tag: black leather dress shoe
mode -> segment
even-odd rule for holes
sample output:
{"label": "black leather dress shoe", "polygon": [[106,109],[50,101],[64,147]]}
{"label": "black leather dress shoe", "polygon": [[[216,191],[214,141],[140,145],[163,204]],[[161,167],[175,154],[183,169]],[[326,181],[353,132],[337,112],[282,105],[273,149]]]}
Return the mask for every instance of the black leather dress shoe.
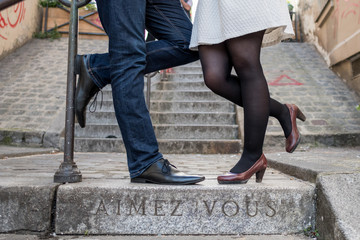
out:
{"label": "black leather dress shoe", "polygon": [[76,63],[77,73],[79,76],[78,82],[76,87],[75,98],[75,114],[79,124],[83,129],[86,124],[86,108],[92,97],[100,90],[92,80],[90,75],[87,70],[86,63],[86,55],[78,55],[76,59]]}
{"label": "black leather dress shoe", "polygon": [[131,182],[136,183],[149,183],[162,184],[179,185],[183,185],[194,184],[205,180],[205,177],[201,176],[195,176],[187,175],[177,170],[176,167],[169,163],[169,161],[165,159],[161,159],[153,164],[139,176],[131,179]]}

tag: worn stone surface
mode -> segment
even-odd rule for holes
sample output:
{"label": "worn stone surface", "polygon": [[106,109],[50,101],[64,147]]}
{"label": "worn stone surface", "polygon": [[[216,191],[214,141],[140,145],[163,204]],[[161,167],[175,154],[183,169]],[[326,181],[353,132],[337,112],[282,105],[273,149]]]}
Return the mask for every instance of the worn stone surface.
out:
{"label": "worn stone surface", "polygon": [[[263,183],[257,184],[252,178],[247,185],[229,186],[217,185],[216,176],[227,171],[238,159],[240,155],[165,155],[178,169],[187,173],[204,175],[207,179],[202,184],[182,187],[130,183],[125,154],[113,153],[76,153],[74,159],[83,176],[83,183],[61,185],[58,192],[58,198],[56,204],[57,214],[55,220],[59,232],[68,232],[69,222],[79,216],[79,222],[74,222],[73,229],[78,231],[87,230],[91,233],[97,233],[101,231],[124,232],[123,225],[118,218],[128,223],[135,221],[139,226],[126,225],[129,234],[146,233],[150,221],[157,224],[158,232],[152,228],[153,234],[157,234],[168,231],[181,231],[185,234],[194,231],[205,234],[228,234],[251,233],[281,234],[302,232],[304,226],[310,224],[315,212],[313,199],[314,185],[290,177],[272,169],[268,169],[264,177]],[[52,205],[51,194],[56,185],[53,184],[53,176],[64,157],[62,153],[48,154],[9,158],[0,160],[0,188],[8,193],[29,193],[36,203],[27,204],[25,209],[14,208],[11,213],[18,216],[32,216],[34,206],[44,211]],[[121,216],[114,215],[117,200],[121,200]],[[47,227],[49,218],[43,217],[43,224],[35,225],[38,229]],[[142,215],[141,199],[146,196],[145,216]],[[91,217],[94,221],[105,220],[112,220],[108,224],[88,222]],[[22,226],[21,230],[32,231],[32,224]],[[92,215],[93,211],[97,212],[102,199],[103,203],[97,215]],[[182,201],[174,213],[176,200]],[[164,216],[155,216],[155,202],[157,206],[157,215],[167,214]],[[125,216],[130,210],[130,205],[133,216]],[[187,228],[179,223],[192,225]],[[136,209],[131,206],[133,199]],[[264,227],[256,227],[256,222]],[[196,202],[199,206],[195,212]],[[21,200],[28,201],[25,196]],[[231,224],[239,224],[238,228]],[[215,221],[220,225],[213,225]],[[7,230],[11,227],[6,224]],[[107,215],[102,211],[106,209]],[[96,229],[101,226],[103,230]],[[180,214],[184,216],[174,216]],[[235,213],[234,217],[230,216]],[[167,222],[170,217],[171,221]]]}
{"label": "worn stone surface", "polygon": [[296,151],[291,154],[285,152],[266,153],[270,166],[279,170],[287,174],[289,174],[301,179],[315,183],[319,173],[347,173],[360,172],[360,150],[357,148],[309,148],[299,145]]}
{"label": "worn stone surface", "polygon": [[[183,236],[165,236],[159,235],[131,236],[127,235],[123,236],[75,236],[77,235],[67,236],[56,235],[50,238],[56,240],[120,240],[305,240],[310,239],[302,235],[250,235],[242,236],[234,235],[206,236],[198,236],[200,235],[193,236],[189,235]],[[27,235],[17,235],[13,234],[1,235],[0,233],[0,240],[38,240],[43,238],[37,236]]]}
{"label": "worn stone surface", "polygon": [[215,180],[208,180],[202,184],[194,186],[158,186],[142,184],[132,184],[127,181],[99,180],[60,186],[57,197],[56,226],[56,233],[73,234],[83,234],[87,232],[91,234],[282,234],[300,233],[307,226],[312,224],[314,207],[313,195],[315,187],[297,181],[287,180],[276,174],[269,177],[265,184],[256,184],[253,178],[247,185],[224,186],[218,185]]}
{"label": "worn stone surface", "polygon": [[19,231],[23,230],[28,231],[49,231],[51,224],[51,215],[52,205],[55,193],[55,189],[57,185],[40,178],[35,178],[31,179],[27,178],[17,178],[16,180],[8,178],[7,179],[1,178],[0,191],[0,232],[5,233],[3,232]]}
{"label": "worn stone surface", "polygon": [[360,192],[360,172],[356,173],[350,174],[344,174],[320,175],[318,179],[317,202],[317,228],[320,234],[320,239],[343,239],[360,240],[360,230],[359,226],[360,218],[359,200]]}

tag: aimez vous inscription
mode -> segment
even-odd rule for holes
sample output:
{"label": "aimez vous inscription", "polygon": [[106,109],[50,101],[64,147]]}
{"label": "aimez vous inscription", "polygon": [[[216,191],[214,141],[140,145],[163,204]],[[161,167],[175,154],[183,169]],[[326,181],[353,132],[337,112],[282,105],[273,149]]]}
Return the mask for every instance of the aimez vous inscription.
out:
{"label": "aimez vous inscription", "polygon": [[251,200],[247,199],[241,202],[233,200],[203,200],[192,202],[187,202],[183,200],[165,200],[163,199],[149,200],[145,197],[140,199],[134,199],[128,198],[125,200],[120,200],[108,202],[103,199],[96,200],[92,214],[96,215],[111,216],[109,215],[130,216],[157,216],[180,217],[184,215],[188,211],[199,214],[205,215],[208,217],[215,215],[222,215],[226,217],[233,217],[244,213],[249,217],[254,217],[260,214],[271,218],[277,214],[277,208],[275,201],[269,200],[263,201]]}

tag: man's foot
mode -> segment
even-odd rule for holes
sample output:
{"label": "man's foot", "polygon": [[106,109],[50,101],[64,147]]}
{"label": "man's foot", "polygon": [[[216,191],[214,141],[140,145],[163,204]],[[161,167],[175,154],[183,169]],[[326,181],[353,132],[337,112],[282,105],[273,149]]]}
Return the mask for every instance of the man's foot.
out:
{"label": "man's foot", "polygon": [[195,176],[187,175],[177,170],[176,167],[171,164],[167,159],[161,159],[153,164],[139,176],[131,179],[131,182],[136,183],[149,183],[162,184],[181,185],[194,184],[205,180],[205,177],[201,176]]}
{"label": "man's foot", "polygon": [[89,102],[94,95],[100,90],[92,80],[90,75],[87,70],[86,61],[86,55],[78,55],[76,58],[76,63],[77,73],[79,76],[78,82],[76,87],[75,98],[75,114],[79,124],[83,129],[86,124],[86,107]]}

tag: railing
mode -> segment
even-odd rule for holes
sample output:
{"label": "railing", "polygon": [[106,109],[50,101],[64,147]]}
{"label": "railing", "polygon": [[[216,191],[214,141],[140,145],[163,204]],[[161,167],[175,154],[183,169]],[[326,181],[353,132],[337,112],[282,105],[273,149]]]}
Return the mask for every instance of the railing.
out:
{"label": "railing", "polygon": [[19,2],[24,1],[22,0],[0,0],[0,11],[6,9],[6,8],[11,6]]}
{"label": "railing", "polygon": [[75,117],[74,104],[76,81],[75,67],[78,45],[78,23],[79,19],[78,14],[78,8],[84,6],[90,2],[91,0],[70,1],[66,0],[58,0],[67,7],[71,7],[70,15],[69,34],[68,62],[67,79],[66,108],[65,136],[64,149],[64,160],[57,171],[54,176],[54,182],[61,183],[67,183],[82,182],[82,175],[74,161],[74,127]]}
{"label": "railing", "polygon": [[[74,161],[74,138],[75,110],[74,100],[75,96],[76,80],[75,67],[78,44],[78,25],[79,19],[78,12],[78,8],[84,6],[92,0],[69,1],[67,0],[58,0],[67,7],[71,7],[70,13],[69,34],[68,63],[67,82],[66,105],[65,139],[64,146],[64,159],[54,176],[54,182],[61,183],[67,183],[82,182],[82,175],[80,171],[77,167]],[[151,79],[157,72],[146,74],[147,80],[147,87],[146,100],[149,110],[150,108]]]}

